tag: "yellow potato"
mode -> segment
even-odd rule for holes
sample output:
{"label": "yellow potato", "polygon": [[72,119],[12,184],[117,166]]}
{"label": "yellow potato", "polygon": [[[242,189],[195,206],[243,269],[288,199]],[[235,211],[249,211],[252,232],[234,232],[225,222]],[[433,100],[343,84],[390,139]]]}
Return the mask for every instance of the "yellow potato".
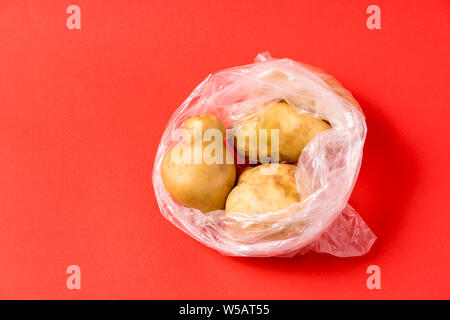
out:
{"label": "yellow potato", "polygon": [[300,197],[297,191],[295,176],[296,166],[287,164],[264,164],[244,171],[239,177],[237,186],[232,190],[228,196],[226,203],[226,211],[232,212],[253,213],[260,213],[271,212],[283,209],[295,202],[300,201]]}
{"label": "yellow potato", "polygon": [[[222,154],[218,163],[207,163],[202,156],[201,163],[195,163],[194,155],[195,151],[194,142],[194,135],[198,138],[202,135],[209,129],[216,129],[221,133],[222,138],[225,133],[225,129],[221,121],[215,115],[203,115],[188,119],[183,126],[186,130],[183,143],[175,147],[167,153],[162,162],[162,179],[166,189],[174,200],[183,205],[189,207],[196,208],[204,213],[215,210],[224,209],[226,199],[228,194],[235,184],[236,172],[235,164],[226,164],[227,157],[233,159],[232,154],[228,151],[223,143],[223,140],[219,142]],[[204,142],[197,148],[203,155],[205,150],[211,142]],[[202,130],[198,131],[194,130],[194,123],[202,125]],[[214,156],[216,150],[213,149],[211,154]]]}
{"label": "yellow potato", "polygon": [[[235,146],[238,153],[247,157],[251,160],[262,162],[268,156],[273,156],[272,152],[277,151],[271,149],[272,144],[271,135],[273,129],[278,129],[279,141],[278,148],[279,158],[279,162],[283,162],[296,163],[303,149],[312,138],[318,133],[324,130],[331,128],[329,124],[323,120],[305,114],[301,114],[292,106],[284,102],[278,102],[269,107],[262,113],[252,118],[243,120],[242,122],[238,123],[235,135]],[[259,141],[265,138],[264,132],[266,132],[267,144]],[[266,145],[266,150],[259,148]]]}
{"label": "yellow potato", "polygon": [[238,240],[243,239],[252,234],[261,234],[263,238],[268,240],[281,239],[298,232],[302,229],[303,225],[299,223],[286,226],[281,230],[275,231],[267,235],[263,234],[267,228],[281,219],[285,218],[288,213],[284,212],[274,215],[270,221],[258,222],[248,224],[245,220],[248,215],[255,215],[278,211],[286,208],[290,205],[301,200],[297,190],[295,176],[296,166],[287,164],[264,164],[245,170],[239,177],[237,186],[232,190],[228,196],[225,209],[227,212],[224,225],[224,229],[229,235]]}
{"label": "yellow potato", "polygon": [[[192,117],[185,121],[182,127],[189,132],[189,135],[185,136],[185,142],[190,143],[194,141],[194,137],[198,139],[204,134],[206,130],[211,129],[215,129],[219,130],[223,137],[225,137],[226,131],[224,126],[220,119],[214,115],[207,114]],[[201,130],[195,131],[195,126],[201,126]]]}

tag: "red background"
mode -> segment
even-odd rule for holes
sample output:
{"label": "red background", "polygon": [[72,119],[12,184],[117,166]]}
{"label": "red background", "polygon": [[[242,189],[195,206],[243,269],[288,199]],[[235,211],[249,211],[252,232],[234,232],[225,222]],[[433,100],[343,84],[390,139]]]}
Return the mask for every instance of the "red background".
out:
{"label": "red background", "polygon": [[[450,6],[448,1],[154,1],[11,1],[0,1],[0,298],[188,298],[286,299],[323,298],[450,298],[449,191],[449,62]],[[337,77],[359,100],[367,116],[368,134],[360,176],[350,201],[379,238],[369,254],[356,258],[341,258],[314,253],[289,259],[237,258],[223,256],[192,239],[164,219],[157,206],[150,177],[156,149],[169,117],[196,85],[211,72],[252,62],[257,53],[268,49],[274,57],[288,57],[320,67]],[[81,30],[67,30],[65,7],[74,3],[81,7]],[[67,290],[65,269],[72,264],[81,266],[81,290]],[[367,30],[366,9],[372,3],[381,7],[381,30]],[[381,290],[368,290],[366,268],[373,263],[381,268]]]}

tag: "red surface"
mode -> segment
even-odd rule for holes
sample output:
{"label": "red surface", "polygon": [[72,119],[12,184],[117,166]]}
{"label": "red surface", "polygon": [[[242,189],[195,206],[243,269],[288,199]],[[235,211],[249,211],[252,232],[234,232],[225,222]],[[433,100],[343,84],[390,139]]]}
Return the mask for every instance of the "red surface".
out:
{"label": "red surface", "polygon": [[[329,298],[450,298],[449,191],[449,62],[450,6],[448,1],[178,1],[11,1],[0,1],[0,298],[257,298],[280,299]],[[379,237],[371,252],[363,257],[342,259],[322,254],[310,254],[289,259],[235,258],[223,256],[185,235],[162,217],[157,206],[151,181],[153,161],[160,137],[171,114],[199,82],[211,72],[251,62],[256,54],[268,49],[274,57],[287,57],[321,67],[338,78],[359,100],[367,116],[368,136],[360,176],[350,201]],[[66,7],[74,2],[82,8],[82,30],[66,29]],[[365,269],[372,263],[381,267],[381,290],[367,290]],[[65,269],[73,263],[81,267],[81,290],[67,290]],[[381,30],[367,30],[366,9],[370,3],[381,6]]]}

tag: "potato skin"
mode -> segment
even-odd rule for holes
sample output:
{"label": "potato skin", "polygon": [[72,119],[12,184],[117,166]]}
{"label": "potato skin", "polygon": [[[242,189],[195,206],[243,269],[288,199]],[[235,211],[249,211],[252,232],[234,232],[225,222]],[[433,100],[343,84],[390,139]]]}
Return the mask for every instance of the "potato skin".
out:
{"label": "potato skin", "polygon": [[287,213],[283,211],[274,215],[272,221],[265,221],[248,224],[242,218],[252,214],[257,215],[284,209],[293,203],[302,201],[297,191],[295,176],[296,166],[288,164],[265,164],[250,168],[245,170],[239,177],[237,186],[232,190],[228,196],[225,209],[227,212],[224,221],[224,230],[226,234],[235,240],[245,242],[248,237],[254,235],[260,237],[260,241],[268,241],[284,239],[293,236],[301,231],[304,226],[302,223],[297,223],[283,227],[281,230],[273,232],[267,232],[271,225],[281,219],[286,218]]}
{"label": "potato skin", "polygon": [[[279,161],[282,162],[296,163],[303,149],[312,138],[318,133],[324,130],[331,128],[329,124],[322,120],[308,115],[297,112],[294,107],[284,102],[278,102],[271,106],[261,114],[253,118],[248,119],[237,125],[235,143],[237,152],[253,161],[261,161],[266,155],[264,151],[259,149],[259,129],[263,129],[267,130],[267,155],[272,156],[271,143],[271,129],[279,129]],[[252,144],[252,139],[247,137],[256,135],[253,139],[256,143]],[[245,144],[240,143],[238,141],[245,141]]]}
{"label": "potato skin", "polygon": [[[194,140],[195,135],[199,134],[203,135],[206,130],[211,129],[216,129],[221,132],[223,137],[225,137],[226,131],[224,126],[222,122],[219,118],[214,115],[210,114],[202,114],[204,115],[195,116],[190,118],[184,122],[183,127],[186,130],[190,133],[190,136],[185,136],[185,142],[192,143]],[[194,123],[201,123],[202,127],[202,132],[194,132]]]}
{"label": "potato skin", "polygon": [[[230,153],[222,143],[224,161],[220,164],[215,163],[209,164],[203,163],[195,164],[193,160],[194,145],[186,138],[184,143],[175,147],[164,156],[161,168],[162,179],[166,189],[175,201],[185,206],[195,208],[205,213],[210,211],[224,209],[226,199],[228,194],[235,184],[236,172],[235,164],[226,164],[226,156]],[[191,118],[185,122],[184,127],[188,130],[193,130],[194,119],[202,121],[203,131],[210,128],[218,129],[224,133],[225,129],[221,121],[215,115],[204,115]],[[175,152],[182,156],[184,148],[190,148],[191,156],[191,163],[178,163],[173,160],[172,155]]]}
{"label": "potato skin", "polygon": [[237,186],[232,190],[228,196],[226,203],[225,210],[229,212],[256,213],[262,213],[271,212],[283,209],[287,207],[292,203],[300,201],[300,197],[297,191],[295,176],[296,166],[287,164],[263,164],[246,170],[240,175]]}

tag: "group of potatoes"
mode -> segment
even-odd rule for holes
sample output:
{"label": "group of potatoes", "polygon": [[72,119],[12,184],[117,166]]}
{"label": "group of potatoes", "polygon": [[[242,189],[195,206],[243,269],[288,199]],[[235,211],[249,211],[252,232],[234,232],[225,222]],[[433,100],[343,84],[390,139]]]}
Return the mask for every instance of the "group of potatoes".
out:
{"label": "group of potatoes", "polygon": [[[294,107],[285,102],[281,101],[266,107],[263,111],[236,124],[235,135],[235,141],[242,139],[247,142],[243,146],[235,142],[235,151],[240,155],[259,163],[263,155],[259,149],[260,144],[250,145],[248,137],[252,135],[258,135],[261,129],[266,129],[269,136],[272,129],[278,129],[279,144],[278,151],[280,164],[262,164],[247,167],[239,176],[236,182],[236,164],[225,161],[227,157],[234,159],[232,152],[223,144],[223,153],[224,161],[220,163],[182,163],[173,161],[172,152],[180,152],[181,148],[194,148],[194,143],[192,139],[185,139],[183,143],[175,147],[166,154],[162,162],[162,177],[166,190],[175,201],[187,207],[195,208],[204,213],[216,210],[224,210],[235,213],[259,214],[284,209],[293,203],[301,201],[297,188],[295,177],[296,163],[303,149],[312,138],[320,132],[331,128],[327,121],[304,114],[299,113]],[[201,121],[203,131],[211,128],[219,130],[225,137],[225,128],[223,124],[215,115],[205,114],[188,119],[183,125],[184,129],[192,133],[195,121]],[[270,139],[267,139],[267,148],[263,151],[270,156]],[[260,136],[257,136],[255,141],[259,141]]]}

